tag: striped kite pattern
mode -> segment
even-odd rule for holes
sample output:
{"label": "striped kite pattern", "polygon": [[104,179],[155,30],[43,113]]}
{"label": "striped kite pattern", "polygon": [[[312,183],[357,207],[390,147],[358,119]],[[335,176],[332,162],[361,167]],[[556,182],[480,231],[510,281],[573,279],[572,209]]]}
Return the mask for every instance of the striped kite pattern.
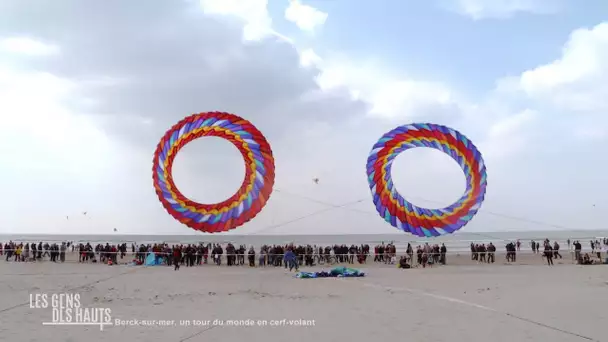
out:
{"label": "striped kite pattern", "polygon": [[[193,229],[209,233],[222,232],[237,228],[255,217],[266,204],[272,192],[275,176],[275,166],[272,151],[265,137],[252,123],[236,115],[222,112],[206,112],[188,116],[176,124],[162,137],[155,151],[152,168],[154,187],[160,201],[169,214],[182,223]],[[176,155],[186,144],[198,138],[206,136],[213,136],[227,139],[236,146],[243,156],[246,170],[244,180],[238,191],[231,197],[222,202],[214,204],[201,204],[194,202],[183,196],[175,185],[172,176],[172,166]]]}
{"label": "striped kite pattern", "polygon": [[[470,140],[458,131],[445,126],[426,123],[415,123],[398,127],[387,133],[374,145],[369,155],[367,163],[367,172],[369,185],[373,196],[373,201],[380,216],[392,225],[400,230],[422,237],[431,237],[454,233],[469,222],[480,208],[485,196],[487,181],[486,168],[481,154]],[[466,178],[466,191],[459,200],[448,207],[441,209],[427,209],[415,206],[403,198],[397,191],[392,181],[391,170],[395,157],[405,150],[419,147],[429,147],[442,151],[450,156],[461,166]]]}

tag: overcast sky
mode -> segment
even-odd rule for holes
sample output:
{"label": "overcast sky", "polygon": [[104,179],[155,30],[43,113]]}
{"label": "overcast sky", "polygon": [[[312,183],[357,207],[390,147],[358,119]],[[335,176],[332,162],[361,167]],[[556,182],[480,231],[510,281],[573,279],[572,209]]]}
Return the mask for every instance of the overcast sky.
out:
{"label": "overcast sky", "polygon": [[[190,113],[219,110],[235,113],[252,121],[266,136],[275,152],[276,187],[266,207],[254,220],[232,233],[399,233],[376,214],[365,173],[366,156],[378,138],[393,127],[413,122],[429,122],[451,126],[469,137],[482,152],[487,166],[488,184],[485,204],[464,231],[550,230],[552,225],[575,229],[606,229],[608,155],[605,150],[608,134],[608,40],[608,8],[604,0],[573,1],[445,0],[428,1],[370,0],[135,0],[127,1],[37,0],[0,0],[0,174],[0,233],[111,233],[115,227],[122,233],[190,234],[191,230],[175,221],[161,206],[152,187],[152,153],[167,128]],[[176,158],[173,177],[181,191],[193,200],[212,204],[230,196],[239,186],[245,171],[241,156],[230,143],[212,137],[191,142]],[[417,148],[398,157],[393,168],[394,181],[403,196],[418,205],[434,208],[451,204],[464,191],[464,176],[456,163],[438,151]]]}

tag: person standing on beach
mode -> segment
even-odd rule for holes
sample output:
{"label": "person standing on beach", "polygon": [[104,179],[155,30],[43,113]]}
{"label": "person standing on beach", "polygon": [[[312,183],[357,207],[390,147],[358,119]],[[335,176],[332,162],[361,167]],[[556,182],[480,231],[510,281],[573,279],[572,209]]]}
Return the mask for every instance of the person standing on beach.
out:
{"label": "person standing on beach", "polygon": [[550,243],[548,242],[546,242],[544,248],[544,253],[547,260],[548,265],[551,266],[553,265],[553,250]]}
{"label": "person standing on beach", "polygon": [[581,254],[582,246],[578,240],[573,243],[573,244],[575,251],[575,259],[578,263],[581,258]]}
{"label": "person standing on beach", "polygon": [[428,254],[422,250],[421,256],[421,260],[420,264],[421,264],[423,268],[426,268],[426,266],[428,262]]}
{"label": "person standing on beach", "polygon": [[203,247],[203,262],[204,264],[208,264],[208,261],[209,253],[211,249],[211,245],[209,242],[207,245]]}
{"label": "person standing on beach", "polygon": [[492,244],[494,243],[490,242],[487,247],[488,256],[487,261],[487,263],[494,263],[495,261],[495,257],[496,247]]}
{"label": "person standing on beach", "polygon": [[414,261],[413,260],[413,249],[409,241],[406,249],[406,253],[410,262]]}
{"label": "person standing on beach", "polygon": [[537,250],[536,252],[536,244],[534,240],[531,241],[531,246],[533,254],[536,254]]}
{"label": "person standing on beach", "polygon": [[479,253],[479,257],[478,262],[486,262],[486,254],[487,250],[485,244],[482,244],[478,247],[477,252]]}
{"label": "person standing on beach", "polygon": [[553,255],[557,260],[558,256],[561,260],[563,258],[559,252],[559,250],[560,246],[557,241],[555,241],[553,247]]}
{"label": "person standing on beach", "polygon": [[173,255],[174,271],[175,271],[179,270],[182,257],[182,253],[180,247],[176,246],[173,250]]}
{"label": "person standing on beach", "polygon": [[36,243],[32,243],[31,246],[32,257],[32,261],[36,261],[37,255],[37,247]]}
{"label": "person standing on beach", "polygon": [[44,250],[44,252],[42,256],[43,258],[47,256],[51,257],[50,256],[49,247],[51,246],[47,243],[46,242],[43,246]]}
{"label": "person standing on beach", "polygon": [[479,262],[480,261],[481,251],[481,245],[476,243],[476,244],[471,243],[472,259]]}
{"label": "person standing on beach", "polygon": [[253,246],[251,246],[248,252],[248,256],[249,264],[250,267],[255,267],[255,251]]}
{"label": "person standing on beach", "polygon": [[41,259],[42,257],[42,249],[43,247],[42,242],[39,242],[38,247],[37,245],[38,256],[37,254],[37,259]]}
{"label": "person standing on beach", "polygon": [[217,244],[216,257],[216,264],[219,266],[221,266],[222,262],[222,256],[224,251],[220,244]]}
{"label": "person standing on beach", "polygon": [[30,249],[29,243],[26,243],[24,247],[23,254],[23,258],[26,262],[29,261]]}
{"label": "person standing on beach", "polygon": [[294,267],[297,272],[298,270],[298,265],[295,253],[293,252],[291,248],[288,248],[284,255],[284,257],[286,265],[289,264],[289,271],[291,272]]}
{"label": "person standing on beach", "polygon": [[23,247],[22,244],[21,244],[16,247],[15,256],[14,262],[15,261],[19,262],[21,261],[22,247]]}
{"label": "person standing on beach", "polygon": [[65,255],[67,247],[65,242],[63,242],[60,248],[60,262],[65,262]]}
{"label": "person standing on beach", "polygon": [[4,254],[6,257],[6,261],[9,261],[10,257],[11,257],[14,250],[14,244],[12,241],[8,241],[10,242],[4,244]]}

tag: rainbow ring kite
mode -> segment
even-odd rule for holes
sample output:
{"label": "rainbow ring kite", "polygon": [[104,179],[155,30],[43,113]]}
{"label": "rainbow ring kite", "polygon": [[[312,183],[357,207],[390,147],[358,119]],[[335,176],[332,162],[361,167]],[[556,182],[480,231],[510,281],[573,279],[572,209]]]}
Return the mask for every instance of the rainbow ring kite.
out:
{"label": "rainbow ring kite", "polygon": [[[481,154],[470,140],[456,130],[441,125],[417,123],[398,127],[387,133],[374,145],[367,162],[367,172],[369,184],[377,211],[385,220],[395,227],[406,232],[422,237],[438,236],[453,233],[461,228],[470,221],[480,208],[485,196],[487,181],[486,169]],[[405,200],[397,191],[394,186],[391,175],[392,164],[396,156],[405,150],[418,147],[430,147],[444,152],[453,158],[460,165],[466,176],[466,190],[463,196],[455,203],[448,207],[441,209],[427,209],[418,207]]]}
{"label": "rainbow ring kite", "polygon": [[[195,230],[211,233],[227,231],[236,228],[255,217],[263,208],[270,196],[274,182],[275,170],[273,155],[268,142],[259,130],[248,121],[236,115],[220,112],[209,112],[192,115],[183,119],[171,128],[160,141],[155,151],[153,163],[153,178],[155,190],[162,205],[175,219]],[[237,147],[243,156],[246,170],[244,180],[239,190],[231,198],[216,204],[199,204],[184,197],[176,187],[172,178],[172,167],[175,157],[181,148],[191,141],[204,136],[214,136],[227,139]]]}

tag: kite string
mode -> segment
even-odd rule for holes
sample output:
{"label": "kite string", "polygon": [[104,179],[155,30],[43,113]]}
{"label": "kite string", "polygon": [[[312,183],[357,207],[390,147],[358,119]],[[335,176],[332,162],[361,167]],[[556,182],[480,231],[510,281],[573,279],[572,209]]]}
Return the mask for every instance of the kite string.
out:
{"label": "kite string", "polygon": [[[300,196],[300,198],[306,199],[312,201],[316,203],[325,205],[330,207],[315,211],[306,215],[300,216],[296,218],[276,224],[270,225],[255,232],[257,233],[266,232],[266,231],[274,229],[297,222],[319,214],[338,209],[343,209],[348,206],[360,203],[368,199],[366,198],[355,201],[351,201],[340,205],[336,205],[325,202],[312,199],[305,196]],[[289,195],[289,193],[275,189],[275,191]],[[291,195],[298,197],[298,195],[292,194]]]}
{"label": "kite string", "polygon": [[[348,208],[348,206],[365,201],[367,198],[339,205],[319,200],[306,196],[297,194],[279,189],[275,189],[276,192],[280,193],[330,207],[330,208],[323,209],[298,218],[274,225],[270,227],[262,229],[261,231],[265,231],[266,229],[277,228],[295,222],[335,209],[339,209],[362,213],[366,214],[377,215],[377,213],[373,213],[368,211],[351,208]],[[572,228],[547,222],[532,220],[527,218],[504,214],[495,212],[481,208],[480,213],[523,222],[555,228],[562,230],[575,230]],[[440,202],[419,197],[414,197],[412,198],[430,203],[440,204]],[[472,233],[475,234],[484,236],[484,234]],[[495,237],[487,235],[487,237],[495,238]]]}
{"label": "kite string", "polygon": [[363,213],[368,214],[376,214],[371,212],[352,208],[347,208],[348,206],[363,202],[367,200],[367,196],[357,201],[347,202],[343,204],[335,204],[320,200],[315,199],[310,197],[289,192],[285,191],[281,189],[275,189],[274,191],[290,196],[306,200],[315,203],[330,207],[337,209],[344,209],[350,211]]}
{"label": "kite string", "polygon": [[[522,217],[519,217],[511,215],[494,212],[486,209],[482,207],[479,211],[482,213],[513,220],[540,225],[548,226],[549,227],[556,228],[564,230],[574,230],[574,228],[559,225],[547,222],[533,220]],[[412,197],[415,199],[421,200],[426,202],[438,204],[439,202],[419,197]]]}

